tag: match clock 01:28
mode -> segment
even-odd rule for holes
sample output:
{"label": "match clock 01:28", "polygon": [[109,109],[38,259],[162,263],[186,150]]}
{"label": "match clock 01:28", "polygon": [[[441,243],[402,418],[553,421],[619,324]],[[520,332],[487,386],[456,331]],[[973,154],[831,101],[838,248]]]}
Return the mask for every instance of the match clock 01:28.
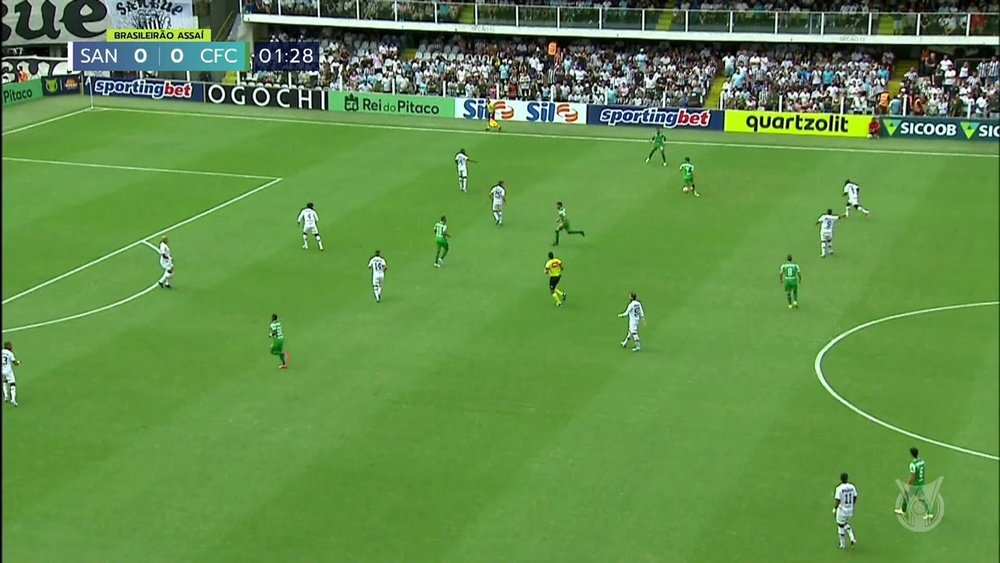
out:
{"label": "match clock 01:28", "polygon": [[318,41],[296,41],[294,42],[254,42],[252,67],[253,71],[319,71],[320,47]]}

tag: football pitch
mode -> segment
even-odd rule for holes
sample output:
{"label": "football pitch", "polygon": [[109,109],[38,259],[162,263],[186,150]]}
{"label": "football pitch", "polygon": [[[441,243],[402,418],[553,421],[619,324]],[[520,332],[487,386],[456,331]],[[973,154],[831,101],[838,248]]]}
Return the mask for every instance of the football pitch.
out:
{"label": "football pitch", "polygon": [[[1000,164],[996,145],[869,141],[668,132],[668,166],[647,163],[649,130],[507,124],[501,134],[483,133],[478,123],[108,100],[92,111],[77,100],[58,99],[3,110],[3,332],[17,353],[19,406],[3,408],[3,558],[12,562],[203,562],[254,561],[559,562],[996,561],[1000,515],[998,344]],[[915,445],[947,509],[925,534],[908,530],[892,512]],[[854,554],[839,552],[832,508],[838,475],[846,471],[859,490]],[[870,218],[854,212],[837,226],[834,257],[821,259],[817,218],[828,209],[843,213],[845,179],[859,182]],[[628,322],[618,317],[634,290],[648,315],[639,354],[621,348]],[[307,201],[315,204],[326,249],[304,249],[295,218]],[[789,253],[803,269],[799,309],[788,309],[777,271]],[[564,261],[565,307],[554,307],[543,268],[549,250]],[[268,322],[280,314],[292,362],[285,371],[269,353]],[[167,234],[176,265],[173,290],[160,290],[156,243]],[[366,264],[377,248],[389,262],[382,302],[376,305]],[[453,239],[444,267],[435,269],[433,225],[446,214]],[[566,236],[552,248],[557,200],[586,236]],[[508,186],[505,224],[494,225],[488,191],[500,179]],[[694,162],[700,199],[683,194],[677,167],[685,156]],[[473,159],[467,195],[458,189],[453,155],[463,147]]]}

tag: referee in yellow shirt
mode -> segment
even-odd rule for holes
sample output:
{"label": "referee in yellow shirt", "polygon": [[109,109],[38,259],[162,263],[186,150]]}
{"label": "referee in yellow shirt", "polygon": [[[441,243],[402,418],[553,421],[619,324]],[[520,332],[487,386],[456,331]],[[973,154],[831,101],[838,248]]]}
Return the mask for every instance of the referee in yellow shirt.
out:
{"label": "referee in yellow shirt", "polygon": [[561,278],[561,273],[563,269],[563,264],[561,260],[555,257],[553,253],[549,252],[547,261],[545,265],[545,272],[549,277],[549,285],[550,291],[556,306],[561,306],[565,300],[566,294],[561,290],[557,288]]}

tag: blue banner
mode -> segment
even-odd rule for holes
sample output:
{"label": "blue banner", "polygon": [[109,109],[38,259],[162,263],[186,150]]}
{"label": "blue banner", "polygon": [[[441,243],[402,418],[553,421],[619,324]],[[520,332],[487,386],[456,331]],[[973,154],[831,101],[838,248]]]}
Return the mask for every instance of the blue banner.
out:
{"label": "blue banner", "polygon": [[97,96],[118,96],[148,98],[156,100],[167,99],[203,102],[205,98],[205,89],[204,84],[179,81],[167,81],[155,79],[99,78],[92,78],[86,82],[85,92]]}
{"label": "blue banner", "polygon": [[75,94],[80,94],[82,91],[83,78],[81,73],[71,75],[42,78],[43,95],[48,96]]}
{"label": "blue banner", "polygon": [[983,119],[932,118],[920,117],[882,117],[882,137],[887,138],[909,138],[943,140],[958,140],[965,141],[974,140],[1000,142],[1000,121]]}
{"label": "blue banner", "polygon": [[623,125],[655,127],[670,129],[694,129],[723,131],[725,122],[724,111],[718,110],[678,108],[672,108],[593,105],[587,105],[587,125],[606,125],[610,126]]}

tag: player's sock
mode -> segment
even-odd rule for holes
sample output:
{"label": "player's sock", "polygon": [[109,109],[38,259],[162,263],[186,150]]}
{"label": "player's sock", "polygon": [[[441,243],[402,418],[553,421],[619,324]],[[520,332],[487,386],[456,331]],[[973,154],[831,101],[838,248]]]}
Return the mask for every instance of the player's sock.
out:
{"label": "player's sock", "polygon": [[845,538],[846,534],[844,528],[839,526],[838,525],[839,545],[840,549],[845,547]]}
{"label": "player's sock", "polygon": [[667,160],[665,154],[665,152],[661,151],[661,156],[663,163],[664,167],[667,163]]}
{"label": "player's sock", "polygon": [[869,211],[865,208],[861,206],[858,206],[857,209],[866,215],[869,215]]}
{"label": "player's sock", "polygon": [[560,231],[556,229],[555,234],[555,243],[553,244],[558,245],[559,243],[560,235]]}
{"label": "player's sock", "polygon": [[446,257],[449,252],[450,248],[445,247],[444,249],[443,247],[442,253],[439,260],[442,262]]}
{"label": "player's sock", "polygon": [[555,292],[559,299],[562,300],[564,299],[564,293],[562,290],[556,289]]}
{"label": "player's sock", "polygon": [[315,236],[318,247],[322,252],[323,249],[323,245],[321,237],[317,234]]}
{"label": "player's sock", "polygon": [[5,381],[2,385],[3,397],[3,399],[5,402],[9,400],[8,385]]}
{"label": "player's sock", "polygon": [[845,209],[845,218],[848,217],[849,217],[850,208],[849,204]]}
{"label": "player's sock", "polygon": [[496,211],[494,211],[493,214],[494,218],[496,223],[499,223],[500,219],[499,217],[499,213]]}
{"label": "player's sock", "polygon": [[554,301],[557,306],[561,303],[561,301],[557,292],[554,292],[551,294]]}
{"label": "player's sock", "polygon": [[798,294],[797,289],[794,289],[792,292],[792,297],[793,303],[797,303],[798,298]]}
{"label": "player's sock", "polygon": [[576,230],[578,231],[567,231],[567,234],[573,235],[577,235],[578,234],[584,236],[586,236],[585,235],[584,231],[580,230]]}
{"label": "player's sock", "polygon": [[16,385],[12,382],[9,386],[10,401],[13,405],[17,403],[16,398]]}
{"label": "player's sock", "polygon": [[625,339],[621,342],[622,347],[625,348],[627,345],[631,336],[631,334],[627,334]]}
{"label": "player's sock", "polygon": [[633,339],[635,343],[634,351],[638,351],[642,348],[641,347],[640,337],[637,335],[633,337]]}
{"label": "player's sock", "polygon": [[646,162],[650,162],[649,161],[655,153],[657,151],[654,149],[652,150],[651,150],[646,159]]}
{"label": "player's sock", "polygon": [[845,527],[846,532],[851,542],[854,543],[856,542],[856,538],[852,527],[848,524],[846,524]]}
{"label": "player's sock", "polygon": [[380,301],[381,289],[377,287],[373,289],[374,293],[374,294],[376,301]]}
{"label": "player's sock", "polygon": [[304,233],[302,236],[303,238],[303,248],[308,248],[308,241],[307,234]]}

